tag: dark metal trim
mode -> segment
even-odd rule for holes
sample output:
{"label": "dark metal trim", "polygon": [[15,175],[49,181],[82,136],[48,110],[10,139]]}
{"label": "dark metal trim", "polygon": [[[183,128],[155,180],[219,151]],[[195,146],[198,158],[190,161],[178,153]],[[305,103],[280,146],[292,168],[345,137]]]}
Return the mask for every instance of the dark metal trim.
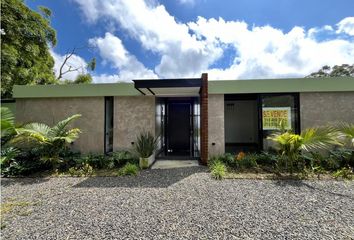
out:
{"label": "dark metal trim", "polygon": [[155,93],[149,88],[146,89],[152,94],[155,95]]}
{"label": "dark metal trim", "polygon": [[140,88],[135,87],[136,91],[137,90],[144,95],[147,95],[139,89]]}
{"label": "dark metal trim", "polygon": [[183,79],[161,79],[141,80],[133,80],[136,89],[145,88],[165,88],[184,87],[201,87],[202,85],[202,79],[200,78],[187,78]]}
{"label": "dark metal trim", "polygon": [[14,99],[1,99],[1,103],[14,103],[17,101]]}

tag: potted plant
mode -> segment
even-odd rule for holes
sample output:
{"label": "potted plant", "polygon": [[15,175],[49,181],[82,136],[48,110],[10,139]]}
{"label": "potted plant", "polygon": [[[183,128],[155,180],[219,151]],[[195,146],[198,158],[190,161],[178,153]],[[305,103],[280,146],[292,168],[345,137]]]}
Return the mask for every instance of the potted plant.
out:
{"label": "potted plant", "polygon": [[138,137],[135,145],[135,149],[139,156],[139,165],[142,169],[147,168],[154,162],[155,158],[154,153],[157,148],[157,140],[152,133],[147,131],[143,131]]}

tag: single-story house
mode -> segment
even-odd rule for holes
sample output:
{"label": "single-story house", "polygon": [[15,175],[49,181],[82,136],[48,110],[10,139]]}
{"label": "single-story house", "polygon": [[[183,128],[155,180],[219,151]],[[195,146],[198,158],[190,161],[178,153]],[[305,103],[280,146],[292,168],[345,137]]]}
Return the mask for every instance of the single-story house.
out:
{"label": "single-story house", "polygon": [[195,158],[206,164],[208,156],[230,152],[262,150],[268,147],[270,143],[266,139],[280,124],[297,132],[310,127],[341,121],[354,123],[354,78],[348,77],[324,78],[268,79],[246,80],[222,80],[208,81],[208,75],[204,73],[200,78],[181,79],[135,80],[130,83],[96,84],[15,86],[13,95],[16,101],[16,120],[21,123],[34,121],[53,124],[71,115],[79,113],[83,116],[73,124],[82,130],[82,134],[72,147],[84,153],[93,152],[107,153],[113,151],[132,148],[137,136],[144,129],[159,136],[159,149],[156,156],[162,158],[188,159]]}

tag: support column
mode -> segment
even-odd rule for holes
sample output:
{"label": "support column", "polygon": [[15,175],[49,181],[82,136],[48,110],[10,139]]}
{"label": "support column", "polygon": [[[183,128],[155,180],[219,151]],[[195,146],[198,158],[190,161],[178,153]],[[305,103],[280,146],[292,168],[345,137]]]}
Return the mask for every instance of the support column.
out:
{"label": "support column", "polygon": [[200,123],[201,127],[201,164],[206,165],[208,160],[208,74],[203,72],[202,77],[202,85],[200,93],[200,97],[201,115]]}

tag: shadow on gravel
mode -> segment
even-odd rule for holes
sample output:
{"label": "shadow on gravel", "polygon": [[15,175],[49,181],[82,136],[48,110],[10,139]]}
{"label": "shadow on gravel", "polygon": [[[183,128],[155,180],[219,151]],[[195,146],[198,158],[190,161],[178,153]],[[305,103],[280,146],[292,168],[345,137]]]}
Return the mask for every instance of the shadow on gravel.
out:
{"label": "shadow on gravel", "polygon": [[301,180],[279,180],[274,183],[279,186],[287,186],[302,187],[306,187],[312,190],[320,192],[325,193],[336,196],[347,198],[353,200],[354,200],[354,196],[338,193],[322,188],[314,186],[311,185]]}
{"label": "shadow on gravel", "polygon": [[112,177],[92,177],[88,178],[77,184],[73,187],[82,188],[91,188],[89,187],[97,188],[117,188],[121,187],[128,188],[166,188],[194,174],[200,173],[207,172],[207,167],[198,166],[196,167],[190,167],[171,169],[162,169],[146,170],[142,171],[136,176]]}
{"label": "shadow on gravel", "polygon": [[24,185],[28,185],[37,184],[49,181],[51,179],[49,178],[22,178],[18,177],[14,178],[3,178],[5,177],[1,178],[1,187],[6,187],[11,186],[17,184]]}

